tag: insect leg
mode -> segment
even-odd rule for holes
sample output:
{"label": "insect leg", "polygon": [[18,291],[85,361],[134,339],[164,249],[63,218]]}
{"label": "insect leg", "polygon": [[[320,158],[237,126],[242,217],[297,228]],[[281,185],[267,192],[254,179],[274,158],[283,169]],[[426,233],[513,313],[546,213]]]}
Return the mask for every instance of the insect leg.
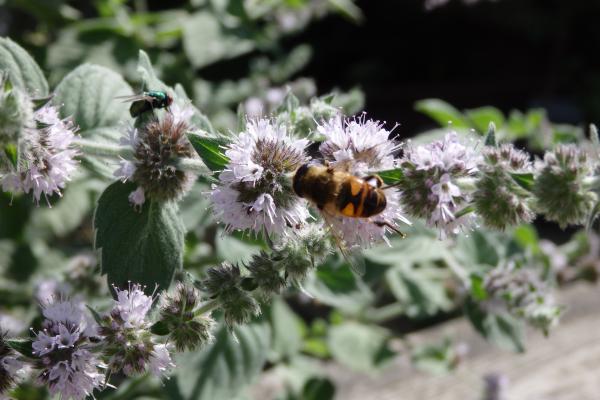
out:
{"label": "insect leg", "polygon": [[407,237],[406,236],[406,234],[405,234],[399,230],[397,228],[387,221],[373,221],[374,224],[380,227],[387,227],[398,234],[403,238]]}

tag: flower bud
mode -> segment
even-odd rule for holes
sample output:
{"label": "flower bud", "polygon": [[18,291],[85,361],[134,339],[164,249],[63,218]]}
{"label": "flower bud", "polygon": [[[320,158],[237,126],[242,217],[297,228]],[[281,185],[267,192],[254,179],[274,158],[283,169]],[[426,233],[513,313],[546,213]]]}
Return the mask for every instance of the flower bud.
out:
{"label": "flower bud", "polygon": [[18,354],[13,350],[8,345],[5,341],[4,333],[0,331],[0,398],[4,398],[3,395],[14,387],[22,377],[25,367],[24,363],[19,358]]}
{"label": "flower bud", "polygon": [[584,224],[593,206],[594,195],[586,190],[582,181],[591,174],[591,168],[586,153],[573,145],[564,145],[560,144],[552,151],[546,152],[543,162],[537,163],[538,174],[532,191],[536,197],[536,209],[545,216],[548,220],[557,222],[562,229],[568,225]]}
{"label": "flower bud", "polygon": [[200,298],[198,290],[192,285],[188,283],[178,282],[173,292],[164,294],[162,300],[162,304],[160,312],[161,321],[165,324],[170,333],[169,337],[173,342],[178,351],[193,350],[198,347],[201,347],[214,340],[211,332],[214,322],[210,316],[206,315],[195,315],[195,310],[199,303]]}
{"label": "flower bud", "polygon": [[243,324],[249,322],[251,318],[260,314],[260,307],[256,300],[246,291],[242,287],[242,280],[239,268],[228,263],[224,263],[220,266],[211,268],[207,271],[207,276],[203,283],[204,288],[210,297],[217,300],[224,314],[224,318],[227,325],[231,327],[236,324]]}
{"label": "flower bud", "polygon": [[510,173],[526,173],[531,171],[531,165],[528,154],[515,148],[512,144],[505,144],[499,147],[486,147],[483,151],[483,161],[479,166],[481,173],[476,183],[476,189],[473,196],[476,212],[487,226],[501,230],[508,226],[531,222],[535,216],[534,212],[529,209],[528,201],[529,194],[514,181]]}
{"label": "flower bud", "polygon": [[[34,126],[33,109],[33,104],[30,98],[24,93],[16,88],[13,88],[7,76],[0,73],[0,154],[6,144],[16,144],[24,128],[30,126]],[[0,169],[2,169],[2,164],[0,161]]]}
{"label": "flower bud", "polygon": [[533,327],[541,330],[546,334],[551,327],[557,324],[563,308],[556,305],[552,293],[548,284],[540,278],[539,273],[531,268],[518,268],[513,261],[490,271],[484,278],[484,286],[489,298],[483,303],[490,312],[508,312],[517,317],[525,320]]}
{"label": "flower bud", "polygon": [[246,267],[250,273],[250,275],[259,290],[260,293],[265,300],[274,294],[278,294],[285,286],[286,282],[282,275],[280,267],[272,258],[273,253],[269,254],[261,251],[258,255],[254,255],[252,259]]}
{"label": "flower bud", "polygon": [[138,184],[143,190],[142,195],[158,201],[167,201],[181,198],[189,189],[193,182],[193,174],[178,169],[175,165],[178,159],[191,157],[195,154],[186,136],[189,127],[185,119],[177,119],[170,113],[165,113],[161,120],[154,118],[139,129],[136,143],[134,147],[135,170],[132,174],[132,180]]}

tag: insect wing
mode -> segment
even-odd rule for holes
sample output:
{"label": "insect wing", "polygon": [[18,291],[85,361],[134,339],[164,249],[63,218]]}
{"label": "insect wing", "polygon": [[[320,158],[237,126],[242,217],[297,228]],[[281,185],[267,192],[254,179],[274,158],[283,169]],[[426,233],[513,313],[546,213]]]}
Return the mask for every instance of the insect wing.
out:
{"label": "insect wing", "polygon": [[366,269],[364,260],[358,248],[349,248],[346,243],[337,230],[332,222],[333,216],[324,211],[320,211],[323,217],[336,244],[342,255],[349,264],[352,271],[356,274],[360,276],[364,275]]}
{"label": "insect wing", "polygon": [[119,99],[123,100],[124,103],[129,102],[143,101],[152,103],[154,100],[154,98],[145,94],[135,94],[137,95],[116,96],[115,99]]}

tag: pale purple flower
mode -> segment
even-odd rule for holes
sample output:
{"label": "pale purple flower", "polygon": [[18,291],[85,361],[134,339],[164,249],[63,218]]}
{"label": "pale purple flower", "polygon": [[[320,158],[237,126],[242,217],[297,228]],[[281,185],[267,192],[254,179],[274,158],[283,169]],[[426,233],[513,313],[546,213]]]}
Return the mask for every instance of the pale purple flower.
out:
{"label": "pale purple flower", "polygon": [[64,282],[59,282],[58,280],[50,278],[40,280],[36,285],[35,290],[35,298],[40,304],[45,305],[53,303],[55,300],[68,297],[72,293],[73,289],[68,283]]}
{"label": "pale purple flower", "polygon": [[323,155],[332,165],[341,164],[349,169],[349,172],[359,176],[365,176],[374,171],[381,171],[395,168],[394,153],[400,146],[389,138],[391,131],[384,129],[384,124],[373,120],[367,120],[364,113],[360,118],[344,119],[340,116],[335,117],[318,125],[317,131],[327,139],[320,145],[320,151]]}
{"label": "pale purple flower", "polygon": [[151,308],[153,300],[151,296],[146,296],[140,285],[134,284],[127,290],[117,290],[117,298],[113,310],[113,314],[117,313],[125,328],[135,328],[145,326],[147,314]]}
{"label": "pale purple flower", "polygon": [[89,340],[90,336],[95,336],[97,328],[92,318],[84,312],[83,304],[77,304],[73,301],[59,301],[44,307],[43,314],[45,318],[43,325],[43,330],[37,333],[32,345],[34,355],[38,357],[37,368],[41,370],[38,380],[41,384],[46,385],[51,395],[58,395],[64,399],[82,400],[91,395],[95,389],[99,389],[103,386],[104,374],[99,371],[105,367],[92,351],[94,344]]}
{"label": "pale purple flower", "polygon": [[151,356],[149,360],[149,369],[151,373],[155,376],[159,378],[167,377],[168,375],[175,366],[175,365],[172,361],[168,346],[164,344],[154,345],[154,350],[152,351]]}
{"label": "pale purple flower", "polygon": [[455,132],[448,132],[443,139],[429,144],[415,147],[409,143],[405,148],[405,152],[400,164],[403,168],[404,177],[400,186],[402,204],[409,213],[417,217],[425,218],[429,226],[439,228],[440,238],[473,228],[476,216],[472,213],[467,213],[459,216],[455,215],[468,205],[472,198],[471,193],[460,188],[458,181],[463,178],[473,178],[478,169],[477,164],[481,158],[474,145],[463,143]]}
{"label": "pale purple flower", "polygon": [[[365,177],[374,173],[395,168],[394,152],[400,148],[395,142],[389,139],[391,132],[385,129],[381,122],[370,120],[366,120],[364,113],[360,118],[344,119],[338,116],[320,124],[316,130],[327,139],[320,146],[320,151],[329,164],[338,168],[343,169],[358,177]],[[405,216],[399,202],[400,195],[395,188],[384,189],[387,202],[385,210],[381,213],[368,219],[333,216],[329,218],[334,228],[350,248],[354,246],[367,247],[382,240],[387,242],[386,234],[391,232],[390,227],[377,225],[373,222],[386,222],[394,225],[398,220],[410,225],[410,221]]]}
{"label": "pale purple flower", "polygon": [[305,202],[293,194],[289,178],[307,159],[304,150],[309,140],[292,138],[284,125],[278,125],[267,119],[248,120],[246,128],[228,148],[225,153],[230,160],[226,168],[219,176],[220,183],[212,188],[211,197],[214,213],[217,219],[225,224],[228,231],[249,229],[258,233],[264,229],[269,233],[283,233],[287,226],[295,226],[305,221],[309,215]]}
{"label": "pale purple flower", "polygon": [[46,198],[56,193],[60,194],[76,169],[78,164],[74,157],[79,153],[73,146],[76,129],[71,120],[60,118],[55,107],[47,104],[34,113],[34,119],[39,126],[26,127],[22,140],[19,164],[15,171],[9,172],[2,177],[2,187],[4,191],[11,191],[15,192],[22,191],[26,193],[32,192],[35,199],[38,203],[43,194]]}
{"label": "pale purple flower", "polygon": [[141,209],[141,207],[145,202],[145,193],[144,189],[140,186],[134,191],[129,194],[128,199],[131,204],[137,209]]}
{"label": "pale purple flower", "polygon": [[187,125],[191,125],[191,119],[194,114],[194,108],[187,104],[181,106],[177,103],[173,103],[170,107],[170,111],[173,117],[174,123],[177,124],[181,122],[185,123]]}
{"label": "pale purple flower", "polygon": [[123,182],[128,182],[126,181],[131,180],[136,170],[136,167],[134,163],[128,160],[123,159],[119,161],[119,168],[113,172],[113,176],[114,176]]}
{"label": "pale purple flower", "polygon": [[244,103],[244,110],[248,118],[258,118],[264,115],[265,105],[261,99],[257,97],[249,97]]}
{"label": "pale purple flower", "polygon": [[169,372],[173,365],[170,358],[169,352],[165,345],[156,343],[155,338],[150,331],[150,322],[148,315],[153,302],[153,297],[146,295],[139,284],[130,284],[128,289],[122,290],[115,288],[117,298],[110,313],[103,317],[100,332],[104,339],[106,352],[112,355],[109,360],[109,369],[113,372],[121,371],[130,377],[150,371],[160,376],[165,375]]}

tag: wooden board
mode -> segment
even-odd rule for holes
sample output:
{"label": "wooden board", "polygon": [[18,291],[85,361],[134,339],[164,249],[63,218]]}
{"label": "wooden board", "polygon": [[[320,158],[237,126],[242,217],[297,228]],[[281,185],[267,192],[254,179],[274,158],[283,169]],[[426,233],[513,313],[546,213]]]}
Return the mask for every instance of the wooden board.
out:
{"label": "wooden board", "polygon": [[[437,343],[445,337],[453,338],[454,342],[464,342],[470,350],[455,372],[442,376],[434,376],[414,369],[407,357],[398,357],[384,370],[374,376],[365,375],[333,363],[323,363],[323,370],[336,384],[336,399],[355,400],[477,400],[483,399],[484,375],[497,373],[506,379],[502,400],[600,400],[600,288],[586,284],[578,284],[560,292],[558,296],[558,302],[568,307],[560,325],[552,331],[549,339],[536,332],[528,332],[527,353],[517,354],[499,349],[487,343],[461,318],[409,336],[411,343]],[[251,392],[253,398],[264,400],[271,398],[281,387],[276,377],[266,374]]]}

